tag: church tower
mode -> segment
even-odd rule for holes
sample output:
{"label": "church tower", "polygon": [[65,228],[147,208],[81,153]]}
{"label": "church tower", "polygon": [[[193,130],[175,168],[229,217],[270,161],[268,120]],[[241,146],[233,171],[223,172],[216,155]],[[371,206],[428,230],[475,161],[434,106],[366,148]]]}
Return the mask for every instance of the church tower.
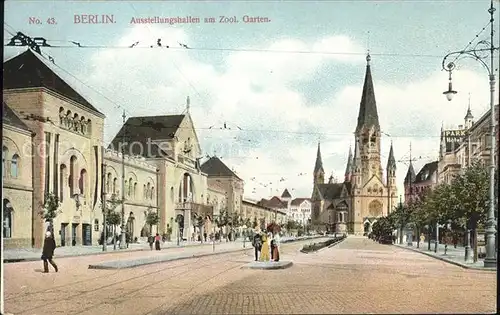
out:
{"label": "church tower", "polygon": [[320,147],[320,143],[318,141],[318,146],[316,160],[313,175],[313,190],[311,198],[312,207],[311,220],[311,224],[318,224],[322,206],[321,196],[319,190],[319,185],[324,184],[325,182],[325,172],[323,166],[321,155]]}
{"label": "church tower", "polygon": [[469,102],[467,112],[465,118],[464,116],[464,120],[465,126],[464,124],[465,129],[468,129],[472,127],[473,123],[474,116],[472,115],[470,107],[470,99],[469,97]]}
{"label": "church tower", "polygon": [[366,58],[367,63],[362,95],[358,117],[357,126],[355,132],[355,136],[361,159],[361,168],[362,184],[366,183],[370,179],[375,176],[382,180],[382,170],[380,154],[381,152],[381,133],[376,105],[374,89],[370,65],[371,58],[369,53]]}

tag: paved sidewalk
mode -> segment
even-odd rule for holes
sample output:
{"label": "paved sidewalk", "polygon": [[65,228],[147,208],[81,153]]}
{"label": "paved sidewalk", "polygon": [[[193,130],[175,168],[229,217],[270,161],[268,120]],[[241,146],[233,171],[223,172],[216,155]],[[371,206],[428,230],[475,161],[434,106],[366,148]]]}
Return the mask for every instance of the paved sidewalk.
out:
{"label": "paved sidewalk", "polygon": [[[105,254],[127,252],[151,250],[148,243],[131,243],[127,249],[119,249],[119,245],[115,251],[112,244],[107,246],[107,252],[102,252],[102,246],[73,246],[57,247],[55,251],[55,257],[59,258],[64,257],[68,257]],[[5,264],[6,263],[29,261],[35,261],[40,260],[42,250],[35,248],[24,248],[20,249],[4,249],[3,254]],[[161,245],[161,249],[191,247],[195,246],[200,247],[200,246],[213,248],[213,242],[181,242],[179,247],[176,242],[166,242]],[[215,246],[218,247],[224,244],[239,244],[234,246],[243,248],[243,239],[239,239],[233,242],[219,241],[215,241]],[[284,237],[280,239],[284,243],[295,240],[296,239],[291,237]],[[245,243],[246,247],[251,247],[251,242],[247,240]],[[298,240],[306,238],[307,237],[295,238]],[[312,236],[308,238],[315,238],[319,236]]]}
{"label": "paved sidewalk", "polygon": [[484,268],[484,259],[480,259],[476,262],[465,262],[465,248],[457,246],[455,249],[453,245],[448,245],[447,251],[445,255],[445,244],[438,244],[437,253],[434,252],[434,243],[431,243],[431,251],[428,250],[428,242],[420,243],[419,248],[417,248],[417,242],[413,242],[413,246],[409,246],[406,244],[393,244],[396,246],[424,254],[431,257],[468,269],[480,270],[489,271],[496,271],[496,268]]}

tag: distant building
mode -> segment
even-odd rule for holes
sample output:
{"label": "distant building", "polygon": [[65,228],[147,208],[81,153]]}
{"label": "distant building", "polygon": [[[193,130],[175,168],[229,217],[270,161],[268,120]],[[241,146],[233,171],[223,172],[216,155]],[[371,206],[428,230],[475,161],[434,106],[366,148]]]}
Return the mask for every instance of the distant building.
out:
{"label": "distant building", "polygon": [[269,199],[261,199],[259,204],[286,213],[286,221],[292,220],[305,226],[309,221],[311,217],[311,202],[310,198],[293,198],[288,189],[285,189],[282,194],[281,197],[275,196]]}
{"label": "distant building", "polygon": [[424,165],[418,174],[411,175],[414,166],[410,165],[404,184],[405,194],[405,203],[418,200],[425,192],[433,188],[437,184],[438,174],[437,172],[438,168],[438,161],[434,161]]}

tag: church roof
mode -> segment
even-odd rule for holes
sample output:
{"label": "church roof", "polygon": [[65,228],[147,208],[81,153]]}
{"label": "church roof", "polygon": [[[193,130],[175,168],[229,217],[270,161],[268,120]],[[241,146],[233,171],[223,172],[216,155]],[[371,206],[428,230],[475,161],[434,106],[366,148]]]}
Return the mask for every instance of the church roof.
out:
{"label": "church roof", "polygon": [[291,198],[291,194],[289,193],[288,189],[285,189],[282,194],[281,197],[284,198]]}
{"label": "church roof", "polygon": [[359,110],[358,119],[356,130],[356,133],[363,128],[368,128],[373,127],[380,128],[377,109],[371,71],[370,64],[371,57],[368,54],[367,59],[367,63],[364,82],[361,101]]}
{"label": "church roof", "polygon": [[[109,148],[117,150],[119,149],[124,137],[126,143],[124,146],[125,153],[132,155],[140,155],[146,157],[151,157],[166,156],[167,154],[162,148],[151,142],[155,140],[167,140],[173,138],[185,116],[183,115],[165,115],[163,116],[148,116],[132,117],[128,118],[125,124],[121,128],[115,137],[110,143]],[[131,145],[135,143],[142,145]]]}
{"label": "church roof", "polygon": [[7,102],[3,101],[3,114],[2,121],[3,123],[23,130],[30,131],[28,127],[17,115],[6,103]]}
{"label": "church roof", "polygon": [[217,157],[216,156],[212,156],[209,160],[205,161],[201,166],[201,170],[204,174],[205,172],[209,177],[213,176],[214,177],[234,177],[238,179],[240,179],[231,169]]}
{"label": "church roof", "polygon": [[334,183],[330,184],[318,184],[318,188],[321,195],[323,199],[327,200],[331,200],[339,198],[342,191],[343,183]]}
{"label": "church roof", "polygon": [[10,89],[44,87],[78,103],[91,110],[103,116],[96,108],[52,70],[50,66],[43,61],[39,56],[30,49],[4,62],[3,78],[3,89]]}

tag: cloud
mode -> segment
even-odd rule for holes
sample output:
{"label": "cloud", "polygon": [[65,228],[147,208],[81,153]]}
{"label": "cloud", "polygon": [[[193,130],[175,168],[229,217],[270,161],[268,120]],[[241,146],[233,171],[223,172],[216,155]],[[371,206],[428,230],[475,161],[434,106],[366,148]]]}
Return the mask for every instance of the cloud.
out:
{"label": "cloud", "polygon": [[[207,154],[217,154],[246,181],[245,192],[255,198],[268,197],[272,182],[280,194],[285,187],[294,188],[293,196],[310,196],[312,188],[312,175],[318,138],[322,143],[323,160],[327,178],[332,171],[338,180],[342,180],[349,147],[352,142],[361,95],[365,63],[363,56],[356,55],[283,53],[275,52],[210,52],[194,50],[145,49],[134,48],[129,50],[112,49],[99,51],[91,57],[92,72],[87,81],[92,86],[101,88],[108,97],[122,104],[130,115],[178,114],[184,110],[186,96],[191,95],[191,111],[202,147]],[[420,81],[412,80],[410,73],[405,83],[389,84],[383,81],[384,71],[377,67],[377,58],[372,56],[372,71],[381,126],[384,133],[390,135],[383,138],[382,165],[385,169],[391,139],[394,145],[398,167],[397,175],[400,188],[406,172],[410,141],[413,157],[421,157],[414,163],[417,170],[426,162],[437,157],[441,122],[457,124],[463,120],[467,106],[468,91],[472,93],[472,109],[478,119],[488,101],[487,77],[464,69],[454,74],[454,86],[459,92],[453,102],[447,102],[441,92],[448,86],[446,73],[437,72]],[[359,84],[337,88],[319,103],[311,104],[304,94],[293,87],[302,82],[321,84],[325,82],[315,82],[315,74],[328,65],[341,63],[359,69]],[[279,40],[267,47],[250,47],[257,50],[296,51],[362,52],[361,46],[346,36],[333,36],[306,43],[296,39]],[[117,44],[128,45],[140,40],[140,45],[155,45],[158,38],[162,38],[162,43],[178,47],[178,42],[190,44],[189,37],[181,28],[165,28],[139,25],[123,36]],[[121,125],[120,110],[111,108],[102,109],[107,114],[106,137],[109,142]],[[225,122],[232,130],[220,129]],[[211,55],[218,62],[207,63]],[[258,183],[268,183],[266,188]]]}

